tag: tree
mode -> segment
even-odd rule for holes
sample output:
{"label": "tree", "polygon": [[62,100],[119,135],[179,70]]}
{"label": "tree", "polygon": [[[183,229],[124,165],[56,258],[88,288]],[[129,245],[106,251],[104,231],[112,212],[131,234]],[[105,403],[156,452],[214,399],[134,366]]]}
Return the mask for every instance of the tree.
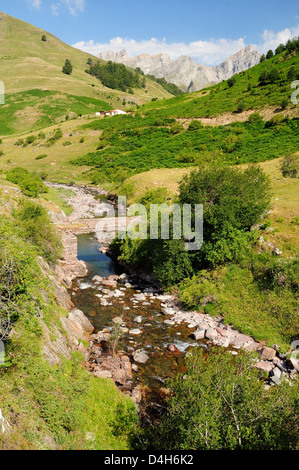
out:
{"label": "tree", "polygon": [[68,59],[66,59],[65,64],[62,69],[62,72],[68,75],[71,75],[73,70],[73,67],[70,60]]}
{"label": "tree", "polygon": [[260,59],[260,63],[264,62],[266,59],[265,54],[262,54]]}
{"label": "tree", "polygon": [[273,51],[271,49],[267,52],[266,57],[267,61],[268,60],[272,58],[274,55]]}
{"label": "tree", "polygon": [[181,204],[203,204],[204,232],[204,239],[207,240],[214,234],[230,227],[241,230],[247,230],[258,221],[264,212],[270,208],[270,184],[269,179],[258,165],[252,165],[243,171],[238,168],[209,166],[196,170],[185,176],[180,184],[180,189],[179,200]]}
{"label": "tree", "polygon": [[41,40],[41,41],[46,42],[47,40],[47,39],[46,35],[42,35]]}
{"label": "tree", "polygon": [[242,350],[237,356],[233,356],[227,351],[212,350],[206,355],[201,348],[196,348],[186,359],[188,371],[185,377],[177,376],[170,381],[171,397],[168,401],[168,409],[162,418],[161,425],[146,428],[138,437],[139,447],[148,449],[181,450],[295,450],[298,444],[298,411],[299,397],[297,381],[292,386],[286,382],[272,388],[269,392],[265,391],[263,381],[259,380],[257,369],[253,367],[254,356]]}
{"label": "tree", "polygon": [[297,76],[297,72],[295,66],[292,66],[288,71],[287,76],[288,80],[293,81],[295,80]]}
{"label": "tree", "polygon": [[227,80],[228,85],[230,88],[234,86],[236,82],[236,77],[234,76]]}
{"label": "tree", "polygon": [[289,103],[288,97],[287,99],[286,97],[282,100],[281,105],[281,107],[283,110],[286,109]]}
{"label": "tree", "polygon": [[275,55],[277,55],[285,51],[285,47],[284,44],[280,44],[276,49],[275,51]]}
{"label": "tree", "polygon": [[281,76],[279,70],[275,67],[270,68],[272,69],[266,69],[261,73],[259,77],[259,81],[260,85],[264,85],[268,83],[274,83],[280,80]]}

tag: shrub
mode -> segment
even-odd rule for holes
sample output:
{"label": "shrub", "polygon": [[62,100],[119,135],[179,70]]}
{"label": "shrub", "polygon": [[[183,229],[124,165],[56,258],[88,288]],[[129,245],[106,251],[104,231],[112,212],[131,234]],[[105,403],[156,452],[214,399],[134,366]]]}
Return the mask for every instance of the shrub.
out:
{"label": "shrub", "polygon": [[235,76],[231,77],[230,79],[228,79],[227,83],[230,88],[234,86],[236,82],[236,77]]}
{"label": "shrub", "polygon": [[30,135],[32,136],[28,136],[26,139],[26,142],[28,145],[31,144],[36,140],[36,136]]}
{"label": "shrub", "polygon": [[48,155],[46,154],[42,154],[38,156],[37,155],[36,160],[39,160],[47,158]]}
{"label": "shrub", "polygon": [[19,209],[16,211],[15,216],[23,230],[25,239],[29,241],[40,250],[40,252],[45,259],[50,262],[56,262],[61,255],[62,246],[61,241],[57,233],[54,229],[45,208],[40,205],[28,200],[23,200],[20,205]]}
{"label": "shrub", "polygon": [[284,98],[281,103],[281,107],[283,110],[286,109],[289,104],[289,100],[288,98]]}
{"label": "shrub", "polygon": [[245,102],[243,100],[239,102],[237,106],[237,113],[242,113],[246,108]]}
{"label": "shrub", "polygon": [[19,167],[15,167],[7,172],[6,175],[7,180],[13,183],[18,185],[22,191],[25,196],[36,198],[40,193],[44,193],[48,192],[48,188],[44,184],[41,178],[37,174],[29,172],[28,170]]}
{"label": "shrub", "polygon": [[241,351],[237,356],[233,356],[227,351],[212,350],[207,354],[197,347],[187,358],[188,371],[183,381],[182,375],[176,377],[169,383],[172,393],[168,401],[168,408],[159,426],[145,428],[138,437],[138,447],[143,449],[192,450],[295,450],[298,444],[297,426],[299,393],[298,395],[297,378],[294,385],[284,382],[269,392],[265,391],[263,381],[258,379],[258,371],[252,366],[254,355]]}
{"label": "shrub", "polygon": [[259,221],[262,215],[270,207],[270,185],[269,178],[266,176],[261,168],[255,165],[251,165],[247,169],[243,171],[237,168],[221,167],[206,167],[199,170],[192,171],[190,175],[186,175],[180,184],[180,194],[179,199],[181,204],[203,204],[203,212],[205,231],[205,240],[209,240],[212,234],[220,233],[224,229],[231,228],[235,228],[239,230],[246,230]]}
{"label": "shrub", "polygon": [[64,74],[71,75],[73,70],[73,67],[70,60],[68,59],[66,59],[65,64],[62,69],[62,71]]}
{"label": "shrub", "polygon": [[195,131],[202,128],[203,126],[201,122],[202,121],[196,120],[192,120],[188,127],[188,130],[191,131]]}
{"label": "shrub", "polygon": [[299,170],[299,157],[294,155],[292,156],[288,156],[284,157],[284,158],[281,165],[281,170],[283,177],[288,178],[286,177],[292,178],[296,178],[298,174]]}

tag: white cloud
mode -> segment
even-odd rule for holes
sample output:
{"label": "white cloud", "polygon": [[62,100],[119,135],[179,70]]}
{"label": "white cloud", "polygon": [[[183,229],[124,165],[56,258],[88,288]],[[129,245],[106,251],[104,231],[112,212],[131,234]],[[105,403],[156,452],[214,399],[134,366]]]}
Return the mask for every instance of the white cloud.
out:
{"label": "white cloud", "polygon": [[275,50],[280,43],[285,44],[288,40],[293,38],[299,35],[299,25],[291,28],[287,28],[276,33],[272,31],[266,30],[264,31],[262,37],[264,41],[260,44],[254,46],[262,53],[266,53],[270,49]]}
{"label": "white cloud", "polygon": [[131,57],[141,54],[151,54],[166,53],[173,59],[182,55],[186,55],[192,57],[198,62],[210,65],[218,64],[229,56],[234,54],[246,46],[243,37],[237,40],[221,39],[213,41],[198,41],[187,44],[182,42],[178,43],[168,43],[166,39],[160,40],[153,38],[146,40],[138,41],[127,38],[115,37],[107,43],[98,43],[93,40],[78,42],[72,46],[91,54],[96,55],[100,52],[109,50],[118,51],[125,49]]}
{"label": "white cloud", "polygon": [[55,3],[51,4],[51,9],[52,13],[54,16],[58,16],[59,12],[58,12],[60,7],[60,3]]}
{"label": "white cloud", "polygon": [[[177,42],[170,43],[165,39],[160,40],[155,38],[138,41],[128,38],[116,37],[105,43],[97,42],[93,40],[76,42],[73,47],[80,49],[91,54],[96,55],[104,51],[111,50],[117,52],[125,48],[129,56],[134,57],[140,54],[148,54],[167,53],[173,60],[182,55],[190,56],[199,63],[203,63],[206,65],[217,65],[246,46],[245,38],[240,38],[236,40],[226,39],[221,39],[206,41],[197,41],[189,43]],[[262,40],[260,44],[252,44],[255,49],[262,53],[266,52],[270,49],[275,50],[280,43],[285,43],[290,39],[299,35],[299,24],[295,27],[285,29],[276,33],[272,31],[265,30],[261,36]]]}
{"label": "white cloud", "polygon": [[[51,4],[51,9],[52,13],[55,17],[59,15],[59,11],[61,6],[64,5],[68,8],[69,12],[74,16],[79,12],[84,12],[85,6],[85,0],[61,0],[59,1]],[[40,2],[42,1],[40,0],[35,0]]]}
{"label": "white cloud", "polygon": [[42,1],[43,0],[28,0],[30,4],[33,8],[38,9],[41,7]]}
{"label": "white cloud", "polygon": [[85,6],[85,0],[63,0],[63,3],[67,6],[69,10],[72,15],[76,15],[77,11],[82,12],[84,12]]}

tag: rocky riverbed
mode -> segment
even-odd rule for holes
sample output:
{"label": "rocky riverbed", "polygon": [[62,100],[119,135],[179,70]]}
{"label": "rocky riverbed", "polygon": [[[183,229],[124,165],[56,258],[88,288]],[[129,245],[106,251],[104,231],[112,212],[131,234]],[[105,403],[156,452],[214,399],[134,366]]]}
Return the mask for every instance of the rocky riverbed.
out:
{"label": "rocky riverbed", "polygon": [[[159,391],[160,395],[168,395],[165,386],[167,378],[177,374],[186,372],[184,358],[187,352],[194,347],[200,347],[208,351],[210,347],[219,347],[228,349],[232,355],[236,355],[243,349],[257,352],[254,366],[266,375],[265,386],[269,387],[280,382],[283,377],[290,377],[299,371],[299,365],[295,357],[287,358],[274,344],[269,347],[257,342],[251,337],[238,332],[230,325],[225,325],[222,318],[209,316],[203,312],[195,312],[185,311],[175,297],[158,292],[147,278],[125,273],[104,274],[101,270],[90,275],[90,269],[86,271],[86,266],[77,259],[76,235],[92,232],[96,235],[97,217],[103,209],[103,202],[97,199],[93,190],[80,187],[75,196],[69,200],[74,208],[73,216],[65,217],[63,223],[60,217],[57,223],[62,232],[66,249],[62,263],[69,264],[70,278],[65,281],[70,288],[70,279],[77,277],[72,286],[72,301],[89,319],[95,328],[95,332],[90,339],[90,353],[86,366],[95,376],[110,378],[125,392],[130,394],[137,404],[141,402],[144,390]],[[106,254],[108,247],[108,241],[98,237],[98,241],[104,243],[96,249]],[[88,239],[92,240],[93,234],[88,235]]]}

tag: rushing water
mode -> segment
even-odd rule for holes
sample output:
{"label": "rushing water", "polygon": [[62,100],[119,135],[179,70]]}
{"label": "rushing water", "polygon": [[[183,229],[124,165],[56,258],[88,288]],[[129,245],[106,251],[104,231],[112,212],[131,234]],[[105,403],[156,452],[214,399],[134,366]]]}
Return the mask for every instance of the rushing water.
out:
{"label": "rushing water", "polygon": [[[142,350],[149,356],[149,360],[143,365],[138,364],[138,371],[134,376],[135,384],[141,383],[152,387],[157,387],[164,383],[166,379],[178,373],[185,372],[184,356],[191,347],[199,345],[189,337],[192,331],[185,325],[176,325],[169,323],[170,318],[161,313],[161,301],[153,292],[150,286],[141,286],[137,284],[137,278],[128,277],[132,287],[124,287],[123,283],[118,283],[118,289],[122,294],[119,298],[112,297],[108,299],[109,306],[101,306],[101,298],[103,294],[103,287],[94,283],[92,279],[96,275],[106,278],[111,275],[123,273],[122,271],[110,258],[99,251],[100,245],[92,234],[78,236],[78,258],[86,262],[89,272],[86,278],[78,279],[74,282],[72,295],[74,304],[83,311],[93,324],[97,332],[106,327],[112,328],[114,324],[112,320],[116,317],[122,317],[125,325],[129,330],[138,328],[143,332],[137,336],[126,334],[120,345],[130,356],[136,350]],[[146,299],[137,301],[134,295],[146,293]],[[175,345],[177,349],[174,353],[167,349],[169,344]],[[205,343],[201,346],[206,348]]]}

